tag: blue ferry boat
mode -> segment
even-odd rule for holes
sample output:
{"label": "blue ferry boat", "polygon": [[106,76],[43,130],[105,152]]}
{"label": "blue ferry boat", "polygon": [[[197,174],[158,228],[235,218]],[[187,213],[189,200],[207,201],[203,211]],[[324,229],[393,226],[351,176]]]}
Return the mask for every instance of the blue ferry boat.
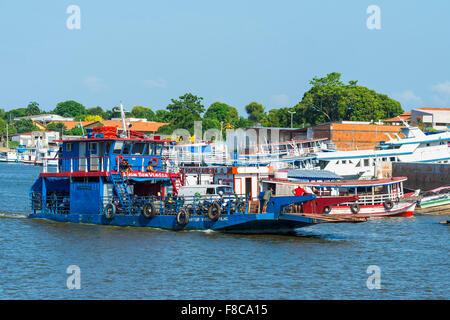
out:
{"label": "blue ferry boat", "polygon": [[[213,230],[225,232],[250,233],[285,233],[301,227],[324,222],[352,222],[365,220],[358,219],[331,217],[324,214],[326,207],[344,202],[355,201],[358,197],[329,197],[319,198],[312,194],[298,197],[293,196],[283,197],[272,196],[264,213],[254,212],[246,195],[225,194],[187,197],[178,196],[178,189],[183,185],[179,172],[170,172],[161,153],[170,141],[155,139],[148,139],[137,133],[129,132],[126,138],[117,136],[117,128],[97,127],[86,137],[73,140],[60,140],[61,147],[57,159],[58,165],[55,172],[48,172],[44,162],[44,169],[30,189],[31,211],[28,217],[65,222],[120,226],[148,227],[175,230]],[[294,213],[294,206],[301,207],[301,212]]]}

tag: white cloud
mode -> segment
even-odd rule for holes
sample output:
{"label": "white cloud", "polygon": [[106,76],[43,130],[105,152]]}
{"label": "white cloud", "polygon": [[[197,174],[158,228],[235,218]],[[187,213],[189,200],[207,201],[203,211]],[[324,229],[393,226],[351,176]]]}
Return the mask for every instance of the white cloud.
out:
{"label": "white cloud", "polygon": [[446,82],[439,83],[432,86],[432,91],[433,91],[438,94],[433,95],[433,100],[437,103],[441,105],[445,105],[450,104],[450,81],[444,81]]}
{"label": "white cloud", "polygon": [[167,86],[167,81],[161,78],[157,79],[143,80],[143,86],[149,88],[166,88]]}
{"label": "white cloud", "polygon": [[393,98],[397,100],[403,105],[414,107],[423,103],[422,99],[418,96],[411,90],[404,90],[406,91],[392,94]]}
{"label": "white cloud", "polygon": [[107,86],[104,81],[103,79],[93,76],[88,76],[83,80],[83,84],[92,92],[99,92],[107,88]]}
{"label": "white cloud", "polygon": [[277,95],[272,95],[270,100],[272,104],[273,104],[278,107],[287,107],[289,104],[289,96],[285,94],[275,94]]}

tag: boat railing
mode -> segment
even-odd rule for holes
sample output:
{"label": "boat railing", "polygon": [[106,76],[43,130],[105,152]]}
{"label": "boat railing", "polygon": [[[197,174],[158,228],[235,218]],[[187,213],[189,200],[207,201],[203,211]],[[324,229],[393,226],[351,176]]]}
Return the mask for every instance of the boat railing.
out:
{"label": "boat railing", "polygon": [[[358,194],[358,204],[363,205],[377,205],[385,203],[387,201],[391,201],[398,202],[404,196],[400,193],[394,193],[390,194],[382,194],[366,195],[362,195]],[[353,203],[343,203],[344,206],[350,205]]]}
{"label": "boat railing", "polygon": [[129,210],[122,206],[118,196],[114,195],[112,196],[106,196],[102,198],[102,202],[103,208],[110,204],[114,204],[117,214],[141,215],[145,206],[153,206],[157,215],[176,215],[182,209],[186,210],[189,214],[194,216],[201,215],[207,215],[210,208],[216,209],[220,208],[221,214],[239,214],[248,213],[249,203],[247,195],[224,195],[180,196],[175,195],[161,196],[145,196],[131,195],[131,204]]}
{"label": "boat railing", "polygon": [[40,193],[34,193],[31,197],[31,209],[34,214],[42,212],[49,214],[70,214],[70,196],[66,195],[46,194],[45,200]]}
{"label": "boat railing", "polygon": [[[109,156],[91,156],[87,157],[67,157],[43,158],[43,172],[45,173],[49,172],[49,168],[55,166],[56,173],[63,172],[97,172],[116,171],[119,165],[119,161],[112,161]],[[166,163],[167,158],[156,156],[152,156],[144,155],[146,156],[134,155],[123,155],[121,161],[128,159],[132,171],[136,171],[145,172],[149,163],[153,161],[153,157],[157,159],[157,161],[161,161],[161,171],[166,172],[173,172],[174,170],[171,166]]]}

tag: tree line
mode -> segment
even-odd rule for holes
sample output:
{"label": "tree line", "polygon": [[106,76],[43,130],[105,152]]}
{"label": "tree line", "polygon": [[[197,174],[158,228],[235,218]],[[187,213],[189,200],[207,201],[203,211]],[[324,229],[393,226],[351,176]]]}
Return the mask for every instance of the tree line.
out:
{"label": "tree line", "polygon": [[[160,128],[159,133],[164,134],[171,134],[175,129],[182,128],[189,130],[193,134],[194,121],[202,121],[203,130],[213,128],[221,130],[251,127],[257,123],[269,127],[290,127],[292,122],[292,127],[301,127],[328,122],[348,120],[357,121],[376,121],[393,117],[404,112],[400,103],[383,94],[378,93],[373,90],[358,85],[356,81],[342,82],[340,73],[333,72],[321,78],[314,77],[310,82],[311,87],[303,96],[300,102],[293,106],[267,110],[265,106],[257,102],[252,102],[245,106],[246,116],[239,115],[238,109],[223,102],[215,102],[206,108],[202,98],[191,93],[187,93],[177,99],[172,99],[165,109],[154,110],[150,107],[134,106],[126,117],[144,118],[149,121],[164,122],[169,124]],[[19,108],[8,111],[0,110],[0,133],[5,134],[6,123],[9,123],[9,133],[17,133],[39,130],[30,119],[12,120],[15,118],[43,114],[55,114],[65,117],[70,117],[77,121],[98,121],[121,117],[116,107],[106,110],[99,106],[88,108],[73,100],[58,103],[52,111],[43,111],[37,102],[30,102],[26,108]],[[47,130],[63,131],[68,134],[82,135],[82,130],[77,127],[68,132],[63,124],[49,124]]]}

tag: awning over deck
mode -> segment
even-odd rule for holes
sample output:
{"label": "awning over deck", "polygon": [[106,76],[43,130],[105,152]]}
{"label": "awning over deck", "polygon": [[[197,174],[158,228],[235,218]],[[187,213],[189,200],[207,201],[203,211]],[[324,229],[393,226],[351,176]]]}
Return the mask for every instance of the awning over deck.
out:
{"label": "awning over deck", "polygon": [[292,179],[305,180],[314,180],[316,181],[321,180],[325,181],[332,180],[341,180],[344,178],[330,171],[322,170],[317,170],[295,169],[291,169],[289,170],[288,171],[288,178]]}

